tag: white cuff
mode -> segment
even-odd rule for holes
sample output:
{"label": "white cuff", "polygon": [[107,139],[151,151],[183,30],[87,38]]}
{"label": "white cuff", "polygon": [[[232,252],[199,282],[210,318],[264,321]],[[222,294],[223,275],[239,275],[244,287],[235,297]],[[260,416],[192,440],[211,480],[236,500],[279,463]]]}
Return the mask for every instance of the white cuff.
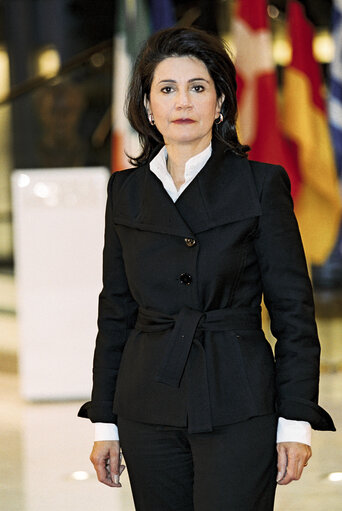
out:
{"label": "white cuff", "polygon": [[281,417],[280,416],[278,420],[277,439],[277,443],[282,442],[296,442],[305,444],[311,446],[311,433],[312,431],[310,423],[305,421],[289,420]]}
{"label": "white cuff", "polygon": [[112,423],[95,423],[95,440],[93,441],[104,441],[119,440],[119,438],[118,429],[116,425]]}

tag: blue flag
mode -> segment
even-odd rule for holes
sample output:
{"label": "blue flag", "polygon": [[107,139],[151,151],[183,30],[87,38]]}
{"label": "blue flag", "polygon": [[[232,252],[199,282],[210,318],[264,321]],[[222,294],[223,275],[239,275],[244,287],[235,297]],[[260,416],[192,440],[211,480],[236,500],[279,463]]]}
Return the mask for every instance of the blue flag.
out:
{"label": "blue flag", "polygon": [[175,17],[173,3],[171,0],[150,0],[150,8],[152,31],[154,32],[161,29],[170,27],[175,24]]}
{"label": "blue flag", "polygon": [[[330,67],[330,92],[328,102],[329,119],[332,142],[335,154],[336,166],[339,176],[340,181],[342,184],[342,0],[334,0],[332,12],[332,32],[335,48],[335,55]],[[316,288],[327,289],[342,289],[342,223],[341,223],[337,241],[334,248],[329,257],[323,266],[313,267],[313,281]]]}
{"label": "blue flag", "polygon": [[335,56],[333,61],[330,66],[330,85],[329,108],[329,116],[332,139],[336,157],[336,164],[340,179],[342,179],[342,0],[334,0],[332,15],[332,31],[335,47]]}

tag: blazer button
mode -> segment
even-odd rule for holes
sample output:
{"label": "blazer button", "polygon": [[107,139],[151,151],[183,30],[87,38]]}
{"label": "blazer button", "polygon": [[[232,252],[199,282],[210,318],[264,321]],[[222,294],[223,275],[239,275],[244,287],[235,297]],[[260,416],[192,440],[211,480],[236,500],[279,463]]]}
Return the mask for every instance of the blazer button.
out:
{"label": "blazer button", "polygon": [[192,281],[192,276],[190,274],[186,273],[182,273],[179,278],[181,282],[182,283],[186,285],[190,285]]}
{"label": "blazer button", "polygon": [[190,247],[194,246],[196,244],[196,240],[192,238],[185,238],[184,240],[187,246]]}

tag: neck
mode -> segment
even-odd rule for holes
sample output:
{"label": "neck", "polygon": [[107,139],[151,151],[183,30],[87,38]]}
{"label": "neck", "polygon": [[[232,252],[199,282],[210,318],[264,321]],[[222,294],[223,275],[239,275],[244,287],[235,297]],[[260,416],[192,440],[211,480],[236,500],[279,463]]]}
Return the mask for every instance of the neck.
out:
{"label": "neck", "polygon": [[202,152],[210,143],[210,139],[207,140],[203,141],[202,140],[196,144],[171,144],[165,143],[167,150],[168,155],[167,164],[167,168],[174,182],[177,189],[178,190],[185,180],[185,165],[188,160],[194,156]]}

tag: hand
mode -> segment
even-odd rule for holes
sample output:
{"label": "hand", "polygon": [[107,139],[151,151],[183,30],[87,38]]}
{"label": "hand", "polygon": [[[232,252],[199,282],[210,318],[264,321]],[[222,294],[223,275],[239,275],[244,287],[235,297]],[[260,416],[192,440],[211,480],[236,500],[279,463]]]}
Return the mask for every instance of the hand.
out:
{"label": "hand", "polygon": [[96,471],[98,480],[103,483],[111,487],[121,487],[121,484],[118,479],[125,468],[125,465],[121,465],[120,443],[117,439],[112,441],[95,441],[93,447],[90,457],[90,459]]}
{"label": "hand", "polygon": [[293,442],[281,442],[277,444],[278,458],[278,466],[277,483],[284,486],[294,480],[299,480],[302,474],[303,469],[306,465],[312,454],[310,446],[301,443]]}

